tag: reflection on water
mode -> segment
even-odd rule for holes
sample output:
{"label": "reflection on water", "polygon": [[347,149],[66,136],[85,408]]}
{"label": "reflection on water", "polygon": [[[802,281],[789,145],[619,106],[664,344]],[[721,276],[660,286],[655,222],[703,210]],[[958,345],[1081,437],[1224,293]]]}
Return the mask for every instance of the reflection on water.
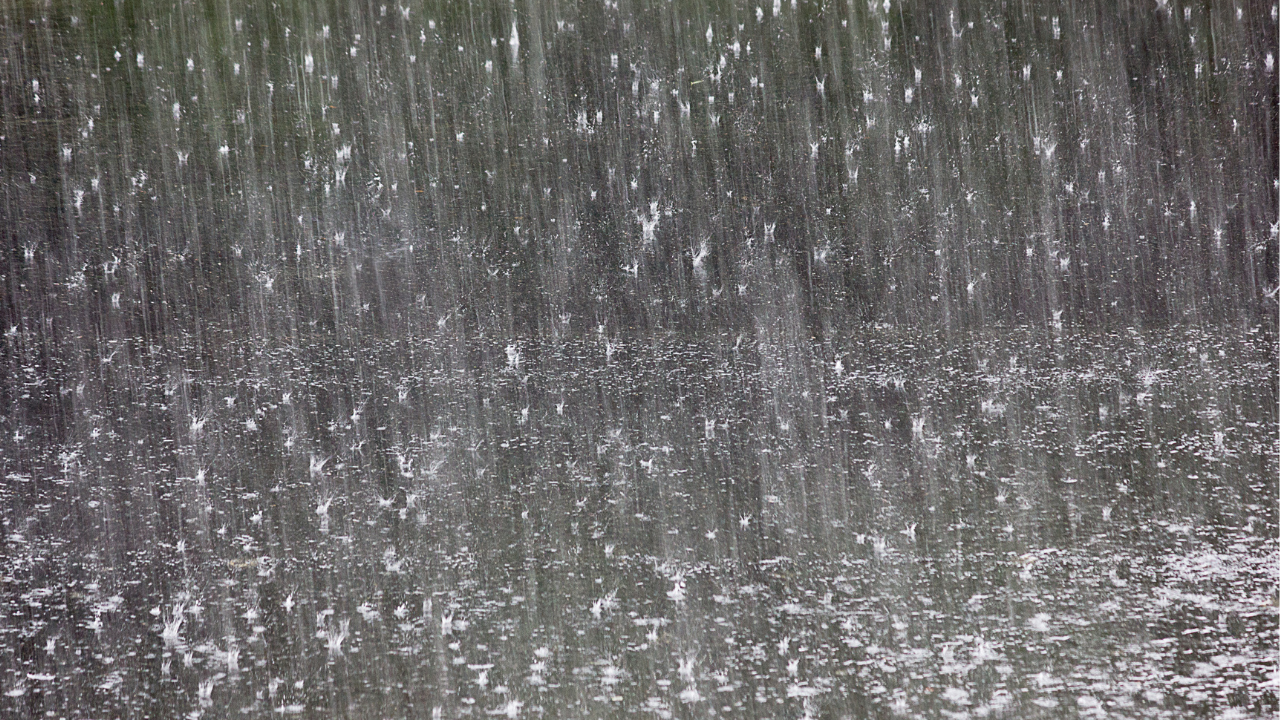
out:
{"label": "reflection on water", "polygon": [[5,432],[3,506],[1,706],[8,717],[298,713],[309,717],[815,717],[1260,716],[1275,710],[1275,384],[1270,342],[1257,332],[1124,331],[1093,335],[973,334],[961,342],[887,327],[796,348],[726,334],[693,341],[674,336],[588,337],[556,343],[478,341],[462,347],[433,334],[354,346],[320,339],[229,344],[235,353],[120,345],[74,384],[26,382],[27,402],[61,409]]}

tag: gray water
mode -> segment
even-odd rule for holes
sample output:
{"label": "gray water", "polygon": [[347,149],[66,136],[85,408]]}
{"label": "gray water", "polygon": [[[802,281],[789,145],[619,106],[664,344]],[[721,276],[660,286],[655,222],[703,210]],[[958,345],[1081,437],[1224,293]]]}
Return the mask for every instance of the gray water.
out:
{"label": "gray water", "polygon": [[247,717],[1254,718],[1277,712],[1277,182],[1276,5],[1253,3],[726,3],[0,2],[0,281],[0,717]]}

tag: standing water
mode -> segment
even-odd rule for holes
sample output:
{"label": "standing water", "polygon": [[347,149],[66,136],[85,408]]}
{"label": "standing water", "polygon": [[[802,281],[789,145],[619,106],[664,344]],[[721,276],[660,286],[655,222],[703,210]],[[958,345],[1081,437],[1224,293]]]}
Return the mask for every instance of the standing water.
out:
{"label": "standing water", "polygon": [[561,2],[0,0],[0,637],[0,717],[657,718],[1264,718],[1280,710],[1277,664],[1277,5],[1267,0],[969,1]]}

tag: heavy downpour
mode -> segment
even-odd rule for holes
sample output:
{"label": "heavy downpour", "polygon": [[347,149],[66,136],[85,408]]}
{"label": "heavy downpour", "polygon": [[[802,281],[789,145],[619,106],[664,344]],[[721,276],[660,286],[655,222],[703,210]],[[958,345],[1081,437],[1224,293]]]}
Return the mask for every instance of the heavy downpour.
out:
{"label": "heavy downpour", "polygon": [[1270,718],[1280,711],[1278,601],[1277,2],[1267,0],[0,0],[0,709],[0,718],[825,718]]}

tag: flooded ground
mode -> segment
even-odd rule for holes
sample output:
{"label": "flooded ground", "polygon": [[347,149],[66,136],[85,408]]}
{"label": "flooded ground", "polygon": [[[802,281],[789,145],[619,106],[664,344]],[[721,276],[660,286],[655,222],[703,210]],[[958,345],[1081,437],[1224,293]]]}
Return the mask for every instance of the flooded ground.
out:
{"label": "flooded ground", "polygon": [[645,716],[816,717],[973,716],[1261,717],[1275,710],[1276,635],[1275,392],[1271,342],[1263,334],[1136,330],[1037,337],[1013,331],[973,335],[962,341],[875,327],[858,336],[805,346],[807,376],[788,371],[775,348],[727,335],[691,341],[674,336],[455,346],[427,337],[359,344],[248,343],[216,368],[199,369],[194,357],[135,349],[134,360],[94,361],[103,384],[29,388],[73,406],[72,442],[46,448],[36,427],[5,438],[4,703],[15,716],[187,714],[298,713],[316,717]]}

